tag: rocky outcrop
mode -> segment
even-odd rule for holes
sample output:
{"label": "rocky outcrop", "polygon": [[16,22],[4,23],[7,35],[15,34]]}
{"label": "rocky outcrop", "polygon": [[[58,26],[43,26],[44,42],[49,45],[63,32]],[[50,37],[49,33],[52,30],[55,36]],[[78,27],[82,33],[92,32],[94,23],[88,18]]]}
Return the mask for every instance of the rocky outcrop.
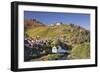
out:
{"label": "rocky outcrop", "polygon": [[35,20],[37,19],[25,19],[24,22],[24,24],[26,28],[38,27],[47,26],[45,24],[41,23],[42,22]]}

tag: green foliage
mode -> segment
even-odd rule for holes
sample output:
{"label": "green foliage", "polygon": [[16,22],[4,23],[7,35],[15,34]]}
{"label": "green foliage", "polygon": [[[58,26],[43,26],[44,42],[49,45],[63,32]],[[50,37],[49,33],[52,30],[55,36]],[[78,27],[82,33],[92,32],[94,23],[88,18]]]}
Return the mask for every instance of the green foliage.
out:
{"label": "green foliage", "polygon": [[86,59],[90,58],[90,43],[82,43],[84,44],[79,44],[75,45],[73,49],[72,48],[71,57],[74,59]]}
{"label": "green foliage", "polygon": [[61,57],[63,56],[60,54],[49,54],[47,56],[49,61],[50,60],[55,60],[60,58]]}

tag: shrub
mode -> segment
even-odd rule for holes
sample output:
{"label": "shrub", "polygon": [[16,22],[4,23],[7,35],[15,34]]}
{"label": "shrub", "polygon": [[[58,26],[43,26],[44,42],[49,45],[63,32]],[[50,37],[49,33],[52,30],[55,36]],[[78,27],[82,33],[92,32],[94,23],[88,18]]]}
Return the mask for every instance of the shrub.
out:
{"label": "shrub", "polygon": [[59,54],[48,54],[48,56],[47,56],[49,60],[56,60],[58,59],[63,55]]}
{"label": "shrub", "polygon": [[71,54],[71,58],[76,59],[86,59],[90,58],[90,43],[82,43],[84,44],[79,44],[75,46],[72,50]]}

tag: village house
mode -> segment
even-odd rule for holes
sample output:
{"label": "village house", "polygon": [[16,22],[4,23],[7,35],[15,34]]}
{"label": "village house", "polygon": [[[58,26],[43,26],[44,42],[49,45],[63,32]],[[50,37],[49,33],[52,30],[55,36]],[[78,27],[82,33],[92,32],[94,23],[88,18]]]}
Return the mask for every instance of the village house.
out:
{"label": "village house", "polygon": [[58,26],[64,24],[61,22],[56,22],[58,23],[54,24]]}
{"label": "village house", "polygon": [[62,46],[56,46],[58,47],[55,46],[53,47],[52,48],[52,53],[63,53],[61,54],[66,53],[69,52],[61,47]]}

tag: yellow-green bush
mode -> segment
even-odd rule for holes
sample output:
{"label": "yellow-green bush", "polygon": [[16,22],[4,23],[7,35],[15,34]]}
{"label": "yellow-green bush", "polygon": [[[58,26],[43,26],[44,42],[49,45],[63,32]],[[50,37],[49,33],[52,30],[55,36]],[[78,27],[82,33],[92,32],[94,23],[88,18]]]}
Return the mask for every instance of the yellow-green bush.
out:
{"label": "yellow-green bush", "polygon": [[74,47],[72,50],[71,54],[71,58],[76,59],[86,59],[90,58],[90,43],[84,43],[82,44],[78,44],[75,46]]}

